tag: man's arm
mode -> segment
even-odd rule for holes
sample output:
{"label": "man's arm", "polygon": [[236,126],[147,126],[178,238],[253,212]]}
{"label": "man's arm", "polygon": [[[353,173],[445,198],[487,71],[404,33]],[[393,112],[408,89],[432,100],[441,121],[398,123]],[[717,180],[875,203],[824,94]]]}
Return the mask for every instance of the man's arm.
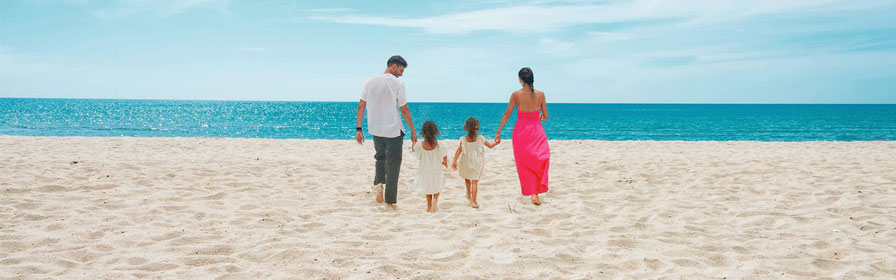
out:
{"label": "man's arm", "polygon": [[404,105],[400,107],[402,115],[409,128],[411,136],[412,144],[413,145],[415,145],[418,139],[416,133],[412,119],[412,117],[407,104]]}
{"label": "man's arm", "polygon": [[[357,119],[356,126],[357,128],[361,128],[363,123],[363,119],[365,111],[366,105],[366,101],[362,99],[361,101],[360,99],[359,105],[357,111]],[[356,140],[359,144],[363,144],[364,140],[364,136],[362,130],[357,130],[356,135]]]}

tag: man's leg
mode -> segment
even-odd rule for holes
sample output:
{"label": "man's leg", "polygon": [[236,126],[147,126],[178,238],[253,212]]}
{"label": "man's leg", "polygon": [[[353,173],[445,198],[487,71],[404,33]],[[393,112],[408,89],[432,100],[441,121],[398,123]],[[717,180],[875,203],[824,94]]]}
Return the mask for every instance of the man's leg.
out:
{"label": "man's leg", "polygon": [[384,138],[386,147],[385,158],[385,182],[386,186],[385,195],[385,202],[388,204],[395,204],[397,201],[397,187],[398,179],[402,158],[402,150],[404,133],[402,132],[401,136],[393,138]]}
{"label": "man's leg", "polygon": [[[374,136],[375,160],[375,175],[373,184],[376,186],[385,183],[386,173],[386,142],[389,138],[383,138]],[[383,202],[383,189],[377,186],[376,190],[376,200],[379,204]]]}

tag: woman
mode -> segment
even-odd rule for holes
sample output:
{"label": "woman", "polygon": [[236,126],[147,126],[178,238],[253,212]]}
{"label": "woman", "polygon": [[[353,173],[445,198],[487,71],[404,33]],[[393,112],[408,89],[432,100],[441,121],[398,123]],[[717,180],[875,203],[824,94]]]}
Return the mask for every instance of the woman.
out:
{"label": "woman", "polygon": [[548,176],[550,151],[546,135],[541,122],[547,119],[548,115],[544,93],[534,89],[534,76],[531,68],[525,67],[518,72],[521,89],[513,92],[496,134],[495,142],[500,143],[501,131],[515,108],[517,109],[518,119],[512,131],[512,139],[514,156],[520,182],[522,194],[526,196],[531,196],[532,203],[536,205],[542,204],[537,195],[548,191]]}

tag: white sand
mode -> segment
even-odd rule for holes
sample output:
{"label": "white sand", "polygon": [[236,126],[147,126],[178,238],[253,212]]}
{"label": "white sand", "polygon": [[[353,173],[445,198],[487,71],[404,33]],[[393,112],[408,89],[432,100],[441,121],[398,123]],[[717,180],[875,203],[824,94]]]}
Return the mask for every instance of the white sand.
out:
{"label": "white sand", "polygon": [[[398,212],[386,212],[372,200],[373,142],[360,146],[350,141],[171,138],[70,138],[1,136],[0,149],[0,278],[100,278],[233,279],[288,278],[304,279],[361,278],[651,278],[668,276],[677,279],[871,278],[896,279],[896,142],[813,142],[805,143],[552,141],[551,191],[543,197],[545,204],[537,208],[520,196],[509,140],[487,153],[486,169],[480,190],[480,210],[471,209],[464,198],[463,181],[450,172],[437,214],[425,213],[425,198],[408,190],[418,163],[406,153],[401,174]],[[457,141],[443,141],[453,150]]]}

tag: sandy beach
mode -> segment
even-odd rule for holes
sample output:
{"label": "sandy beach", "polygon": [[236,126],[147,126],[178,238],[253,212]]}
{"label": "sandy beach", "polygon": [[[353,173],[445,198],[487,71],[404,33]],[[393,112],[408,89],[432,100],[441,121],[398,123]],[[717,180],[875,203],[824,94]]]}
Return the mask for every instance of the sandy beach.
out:
{"label": "sandy beach", "polygon": [[[745,279],[829,278],[834,279],[895,279],[896,269],[896,142],[660,142],[552,141],[551,191],[543,196],[544,205],[535,207],[519,194],[510,140],[486,152],[486,167],[480,186],[480,209],[471,209],[464,197],[463,179],[445,169],[447,181],[437,214],[425,213],[425,198],[408,190],[418,163],[410,155],[407,140],[399,185],[398,212],[386,212],[373,200],[373,141],[358,145],[352,141],[243,139],[31,137],[0,136],[0,279],[127,279],[131,278],[184,279],[366,279],[516,279],[523,278],[578,279],[626,278]],[[442,142],[452,153],[458,142],[448,140]]]}

